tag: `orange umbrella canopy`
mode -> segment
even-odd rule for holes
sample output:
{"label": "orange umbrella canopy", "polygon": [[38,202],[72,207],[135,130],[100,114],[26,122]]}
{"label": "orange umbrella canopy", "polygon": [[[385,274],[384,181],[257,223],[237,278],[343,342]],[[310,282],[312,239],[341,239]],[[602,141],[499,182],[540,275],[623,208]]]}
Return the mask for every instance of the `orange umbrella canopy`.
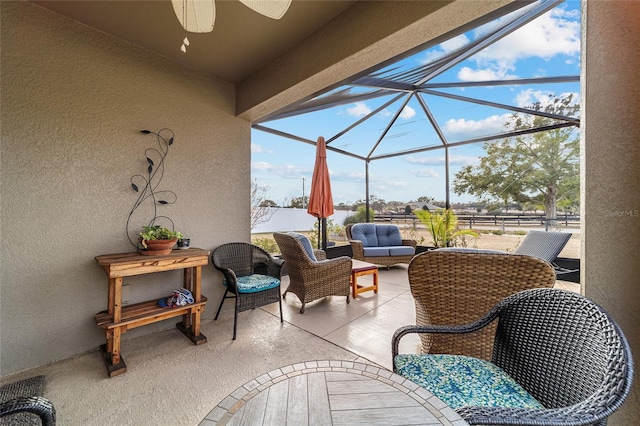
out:
{"label": "orange umbrella canopy", "polygon": [[326,145],[323,137],[319,137],[316,146],[316,157],[312,180],[307,212],[312,215],[319,218],[326,218],[334,213],[333,202],[328,168],[326,158]]}

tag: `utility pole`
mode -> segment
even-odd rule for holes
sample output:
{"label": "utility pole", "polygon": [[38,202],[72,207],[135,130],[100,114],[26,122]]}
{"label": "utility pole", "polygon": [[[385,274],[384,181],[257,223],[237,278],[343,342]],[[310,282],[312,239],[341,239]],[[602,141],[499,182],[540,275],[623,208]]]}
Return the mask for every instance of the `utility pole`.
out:
{"label": "utility pole", "polygon": [[303,176],[302,181],[302,208],[305,208],[305,179]]}

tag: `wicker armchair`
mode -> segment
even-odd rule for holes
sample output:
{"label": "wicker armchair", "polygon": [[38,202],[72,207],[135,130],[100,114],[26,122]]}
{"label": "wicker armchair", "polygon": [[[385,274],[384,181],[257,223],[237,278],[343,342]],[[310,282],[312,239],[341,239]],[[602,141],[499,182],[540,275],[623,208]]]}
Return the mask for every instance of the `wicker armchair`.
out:
{"label": "wicker armchair", "polygon": [[313,250],[317,261],[315,263],[307,254],[300,241],[292,236],[284,233],[273,233],[274,237],[282,253],[291,282],[283,295],[283,299],[289,291],[297,295],[302,304],[300,314],[304,313],[306,303],[328,296],[346,296],[346,303],[350,302],[350,290],[351,258],[344,256],[326,260],[326,253],[321,250]]}
{"label": "wicker armchair", "polygon": [[[31,396],[29,397],[18,397],[2,403],[0,405],[0,418],[19,413],[31,413],[38,416],[44,426],[55,426],[56,422],[56,411],[52,403],[46,398],[35,396]],[[10,422],[9,422],[6,424],[15,424]]]}
{"label": "wicker armchair", "polygon": [[[452,406],[469,424],[514,425],[605,425],[608,417],[621,406],[630,391],[633,375],[633,360],[628,342],[616,322],[598,305],[586,298],[573,292],[555,289],[533,289],[517,293],[501,301],[482,318],[473,323],[459,326],[407,326],[397,330],[392,339],[392,351],[395,372],[410,379],[439,396],[443,394],[437,386],[426,384],[433,371],[410,368],[406,362],[438,358],[443,355],[408,354],[398,355],[399,340],[408,333],[444,333],[463,334],[485,327],[494,320],[498,321],[491,364],[500,368],[541,404],[543,408],[531,409],[514,407],[482,405],[472,402]],[[470,382],[479,377],[469,377],[474,372],[467,369],[463,378]],[[478,389],[480,397],[496,388],[484,387]],[[447,388],[443,399],[450,397],[451,388]],[[455,366],[451,366],[450,372],[455,372]],[[466,357],[452,357],[461,360]]]}
{"label": "wicker armchair", "polygon": [[274,258],[264,250],[252,244],[241,242],[235,242],[222,245],[213,250],[211,257],[213,266],[224,275],[223,283],[226,287],[225,294],[221,301],[214,320],[217,320],[225,300],[229,298],[235,298],[233,340],[236,339],[238,313],[272,303],[278,302],[280,306],[280,313],[281,323],[283,319],[282,314],[280,277],[283,261]]}
{"label": "wicker armchair", "polygon": [[[414,257],[408,268],[408,275],[411,291],[415,301],[417,325],[461,325],[477,320],[502,299],[520,291],[533,288],[553,287],[556,278],[553,269],[544,261],[528,256],[447,251],[428,251]],[[466,355],[489,360],[491,357],[495,324],[479,332],[461,335],[421,335],[423,352]]]}

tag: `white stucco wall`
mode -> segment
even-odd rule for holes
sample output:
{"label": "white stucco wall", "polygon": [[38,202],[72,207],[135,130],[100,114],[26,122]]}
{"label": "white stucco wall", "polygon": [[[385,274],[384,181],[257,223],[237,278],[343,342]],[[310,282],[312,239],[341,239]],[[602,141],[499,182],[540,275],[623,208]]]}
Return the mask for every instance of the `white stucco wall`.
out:
{"label": "white stucco wall", "polygon": [[[134,250],[124,234],[127,217],[136,197],[129,184],[130,176],[146,171],[145,149],[155,145],[154,137],[141,135],[138,130],[172,128],[176,137],[167,159],[162,186],[177,192],[177,204],[160,209],[172,218],[177,228],[192,237],[192,246],[210,249],[227,241],[249,241],[250,123],[235,116],[234,86],[193,73],[164,59],[25,2],[1,2],[1,239],[0,376],[96,349],[104,340],[104,334],[95,324],[94,315],[107,307],[107,276],[93,259],[96,255]],[[163,296],[180,284],[180,273],[175,271],[150,277],[129,280],[133,302]],[[209,265],[203,269],[203,292],[214,307],[219,303],[222,285]],[[131,336],[173,326],[176,321],[170,320],[129,331],[123,337],[124,341]],[[211,317],[214,309],[208,308],[204,318]]]}

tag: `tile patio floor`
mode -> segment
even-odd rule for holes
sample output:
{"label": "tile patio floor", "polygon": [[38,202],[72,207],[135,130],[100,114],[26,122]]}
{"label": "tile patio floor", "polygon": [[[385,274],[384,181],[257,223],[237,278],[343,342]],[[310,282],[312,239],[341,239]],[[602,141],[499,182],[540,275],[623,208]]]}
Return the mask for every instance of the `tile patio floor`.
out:
{"label": "tile patio floor", "polygon": [[[413,299],[410,291],[407,272],[408,265],[396,265],[389,269],[381,268],[379,272],[379,290],[378,295],[371,291],[360,294],[346,306],[345,297],[332,296],[306,304],[304,315],[299,313],[301,304],[295,294],[288,294],[283,303],[283,316],[285,321],[308,332],[358,355],[384,368],[392,369],[391,356],[391,339],[395,330],[405,325],[415,324],[415,311]],[[408,335],[401,341],[400,350],[408,352],[419,351],[419,338],[415,335]],[[580,284],[558,281],[555,287],[580,292]],[[277,317],[279,315],[277,303],[261,308]],[[371,285],[371,274],[357,279],[360,284]],[[289,281],[285,275],[282,284],[283,291],[287,288]],[[239,331],[242,319],[240,315]]]}

